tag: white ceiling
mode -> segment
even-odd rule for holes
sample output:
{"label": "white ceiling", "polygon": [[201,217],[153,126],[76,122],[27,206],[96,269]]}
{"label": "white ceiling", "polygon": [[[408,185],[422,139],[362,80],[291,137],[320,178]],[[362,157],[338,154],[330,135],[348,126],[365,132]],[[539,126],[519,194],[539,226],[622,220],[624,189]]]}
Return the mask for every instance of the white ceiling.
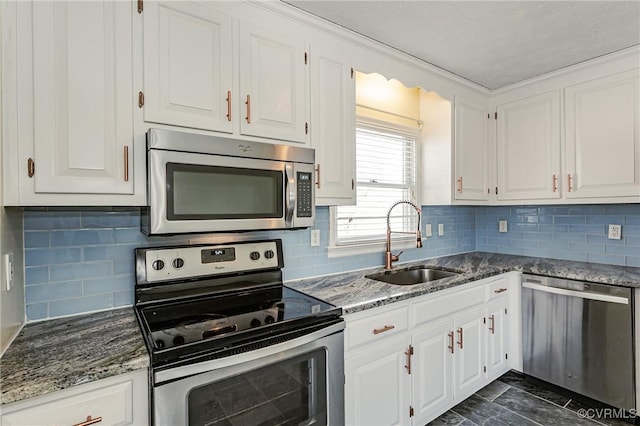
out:
{"label": "white ceiling", "polygon": [[284,0],[289,4],[397,49],[490,89],[495,89],[609,53],[640,44],[640,1],[428,1],[424,0],[404,1],[380,1],[368,0],[352,1]]}

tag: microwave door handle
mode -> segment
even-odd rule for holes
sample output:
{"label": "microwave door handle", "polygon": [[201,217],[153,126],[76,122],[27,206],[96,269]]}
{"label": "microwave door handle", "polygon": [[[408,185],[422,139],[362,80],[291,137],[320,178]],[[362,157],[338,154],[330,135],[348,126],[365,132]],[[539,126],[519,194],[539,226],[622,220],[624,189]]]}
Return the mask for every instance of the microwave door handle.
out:
{"label": "microwave door handle", "polygon": [[295,184],[293,163],[286,163],[284,172],[285,184],[285,223],[287,227],[292,227],[293,215],[296,202],[296,195],[294,186]]}

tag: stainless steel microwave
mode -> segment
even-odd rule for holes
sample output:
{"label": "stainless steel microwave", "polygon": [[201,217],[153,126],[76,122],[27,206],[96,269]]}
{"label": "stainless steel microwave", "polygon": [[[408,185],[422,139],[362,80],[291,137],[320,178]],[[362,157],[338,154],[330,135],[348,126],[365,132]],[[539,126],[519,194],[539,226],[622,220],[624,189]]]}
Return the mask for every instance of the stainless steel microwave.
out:
{"label": "stainless steel microwave", "polygon": [[315,184],[314,173],[315,151],[307,148],[263,143],[159,129],[150,129],[147,133],[147,150],[148,204],[141,212],[141,231],[148,235],[302,228],[313,226],[315,218]]}

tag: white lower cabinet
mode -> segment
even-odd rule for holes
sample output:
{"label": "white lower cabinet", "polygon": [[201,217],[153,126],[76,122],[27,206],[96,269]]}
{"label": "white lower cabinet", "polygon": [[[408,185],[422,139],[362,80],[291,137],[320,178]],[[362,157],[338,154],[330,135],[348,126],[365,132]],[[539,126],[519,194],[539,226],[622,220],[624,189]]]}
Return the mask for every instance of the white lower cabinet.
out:
{"label": "white lower cabinet", "polygon": [[115,426],[132,425],[141,426],[149,424],[148,371],[143,369],[54,392],[3,406],[0,424],[4,426],[97,424],[107,426]]}
{"label": "white lower cabinet", "polygon": [[[346,423],[350,425],[405,425],[409,423],[409,411],[406,402],[409,398],[410,386],[410,377],[405,373],[406,357],[400,348],[408,348],[407,336],[403,335],[397,338],[390,338],[376,346],[376,351],[365,351],[356,356],[345,360],[345,374],[347,378],[345,385],[346,404],[347,410]],[[380,387],[384,383],[384,390]]]}
{"label": "white lower cabinet", "polygon": [[510,338],[508,323],[516,314],[519,273],[508,273],[458,287],[346,316],[347,328],[345,363],[346,424],[351,425],[390,425],[401,424],[424,425],[472,394],[517,364],[517,356],[507,357]]}

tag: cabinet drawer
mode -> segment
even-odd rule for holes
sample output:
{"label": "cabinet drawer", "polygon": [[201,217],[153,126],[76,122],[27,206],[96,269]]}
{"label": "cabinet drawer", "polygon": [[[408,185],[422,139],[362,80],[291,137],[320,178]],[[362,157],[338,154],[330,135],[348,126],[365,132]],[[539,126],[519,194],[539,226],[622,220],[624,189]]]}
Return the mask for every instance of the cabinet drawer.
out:
{"label": "cabinet drawer", "polygon": [[479,286],[451,294],[443,296],[431,298],[428,300],[412,305],[413,325],[416,326],[437,318],[448,315],[465,308],[484,303],[485,299],[485,286],[479,285]]}
{"label": "cabinet drawer", "polygon": [[128,374],[117,378],[105,379],[12,404],[3,407],[4,412],[1,418],[1,426],[38,425],[74,425],[89,421],[89,417],[93,420],[102,419],[95,425],[125,425],[142,424],[147,422],[147,406],[146,389],[137,386],[144,384],[147,371],[133,375]]}
{"label": "cabinet drawer", "polygon": [[491,300],[501,296],[505,296],[510,293],[510,289],[508,280],[504,278],[499,278],[495,280],[486,284],[486,292],[487,290],[486,296],[487,300]]}
{"label": "cabinet drawer", "polygon": [[408,326],[407,307],[395,309],[375,314],[371,316],[351,322],[347,321],[347,337],[346,348],[350,349],[367,343],[379,341],[389,336],[392,336],[407,330]]}

